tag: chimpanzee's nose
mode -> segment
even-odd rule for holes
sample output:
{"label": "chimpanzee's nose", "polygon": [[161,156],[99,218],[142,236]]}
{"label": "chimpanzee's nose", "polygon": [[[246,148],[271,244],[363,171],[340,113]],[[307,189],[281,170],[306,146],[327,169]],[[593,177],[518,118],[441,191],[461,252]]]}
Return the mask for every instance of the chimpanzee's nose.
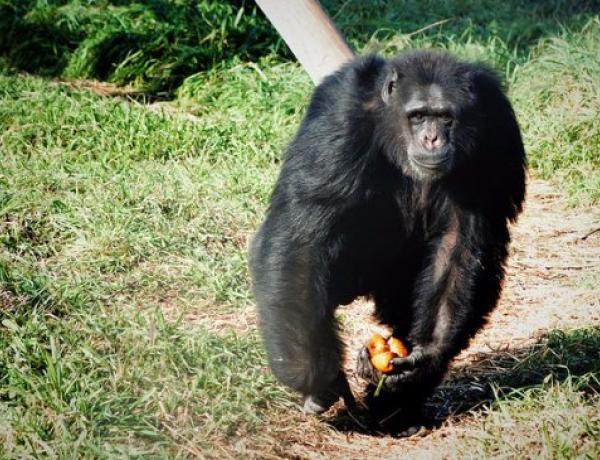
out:
{"label": "chimpanzee's nose", "polygon": [[426,149],[431,150],[432,150],[440,145],[440,140],[436,132],[425,133],[424,145]]}

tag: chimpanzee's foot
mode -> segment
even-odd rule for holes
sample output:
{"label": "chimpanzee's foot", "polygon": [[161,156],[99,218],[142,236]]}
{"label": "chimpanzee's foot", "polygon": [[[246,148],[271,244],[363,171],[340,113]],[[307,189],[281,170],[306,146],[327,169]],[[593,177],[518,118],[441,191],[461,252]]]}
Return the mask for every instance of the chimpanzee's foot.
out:
{"label": "chimpanzee's foot", "polygon": [[423,412],[423,405],[424,399],[421,395],[406,393],[392,393],[382,392],[378,396],[374,396],[375,385],[369,385],[367,395],[365,402],[370,412],[379,426],[379,429],[398,437],[408,437],[413,435],[429,424]]}

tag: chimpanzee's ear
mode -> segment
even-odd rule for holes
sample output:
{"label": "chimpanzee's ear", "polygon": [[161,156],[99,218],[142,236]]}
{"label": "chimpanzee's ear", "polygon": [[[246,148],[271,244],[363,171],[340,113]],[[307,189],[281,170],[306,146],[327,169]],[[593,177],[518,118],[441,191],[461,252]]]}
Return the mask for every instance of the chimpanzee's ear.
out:
{"label": "chimpanzee's ear", "polygon": [[464,73],[463,77],[463,85],[466,97],[469,103],[476,103],[477,97],[481,90],[481,73],[480,69],[470,69]]}
{"label": "chimpanzee's ear", "polygon": [[391,66],[389,66],[383,85],[381,89],[381,97],[385,104],[389,103],[393,94],[396,90],[398,78],[398,74],[396,70]]}

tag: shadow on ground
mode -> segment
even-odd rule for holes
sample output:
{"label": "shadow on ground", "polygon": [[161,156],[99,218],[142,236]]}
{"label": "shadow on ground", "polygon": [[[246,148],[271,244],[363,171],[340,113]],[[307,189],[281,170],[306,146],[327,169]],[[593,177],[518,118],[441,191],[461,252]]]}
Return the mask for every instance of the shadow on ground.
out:
{"label": "shadow on ground", "polygon": [[[154,0],[147,2],[120,0],[108,0],[103,7],[83,7],[76,1],[52,0],[41,3],[30,0],[20,2],[0,1],[0,57],[13,69],[49,77],[90,78],[122,84],[135,83],[147,93],[165,92],[172,94],[187,76],[234,59],[254,61],[265,55],[274,54],[283,59],[294,59],[274,29],[250,0],[229,0],[225,2],[202,2],[198,4]],[[453,49],[454,45],[484,48],[487,57],[500,69],[525,59],[541,38],[556,35],[565,29],[576,29],[600,12],[600,0],[508,0],[504,2],[493,0],[377,0],[366,2],[359,0],[323,0],[324,5],[342,31],[357,49],[364,50],[366,42],[387,40],[398,34],[408,39],[391,45],[390,52],[407,47],[432,46]]]}
{"label": "shadow on ground", "polygon": [[433,45],[446,47],[452,43],[465,43],[475,42],[483,45],[493,40],[499,40],[507,45],[507,48],[521,55],[526,55],[531,47],[541,38],[556,35],[565,29],[578,28],[594,16],[600,14],[600,1],[596,0],[528,0],[510,0],[503,2],[492,0],[378,0],[367,2],[359,0],[323,0],[322,2],[344,34],[356,44],[364,43],[371,38],[384,40],[395,34],[408,34],[415,38],[420,38]]}
{"label": "shadow on ground", "polygon": [[251,0],[231,0],[195,2],[111,0],[83,3],[75,0],[21,1],[0,0],[0,57],[4,65],[16,70],[47,77],[89,78],[121,84],[134,84],[148,93],[164,92],[171,93],[190,75],[233,60],[254,61],[266,54],[275,53],[286,56],[286,49],[278,35]]}
{"label": "shadow on ground", "polygon": [[[570,377],[579,377],[587,374],[600,375],[600,327],[566,331],[554,330],[544,335],[533,345],[521,348],[509,348],[476,355],[469,364],[453,368],[444,382],[426,403],[419,424],[431,429],[438,427],[450,417],[455,417],[467,412],[480,411],[491,406],[496,397],[508,396],[518,399],[520,390],[550,383],[559,383]],[[376,414],[365,411],[350,414],[344,409],[326,421],[340,431],[379,435],[402,435],[412,420],[406,421],[397,407],[390,406]],[[582,388],[582,392],[597,393],[600,389],[597,379],[592,379]]]}

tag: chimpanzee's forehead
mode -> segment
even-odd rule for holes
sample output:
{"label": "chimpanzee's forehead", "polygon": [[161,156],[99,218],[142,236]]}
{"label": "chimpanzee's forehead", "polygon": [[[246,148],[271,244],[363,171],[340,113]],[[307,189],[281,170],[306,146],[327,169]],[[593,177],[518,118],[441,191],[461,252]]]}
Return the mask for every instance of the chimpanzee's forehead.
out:
{"label": "chimpanzee's forehead", "polygon": [[435,83],[431,83],[429,84],[412,86],[409,90],[404,92],[404,102],[403,106],[405,111],[417,110],[426,107],[435,110],[447,110],[453,105],[450,100],[449,95],[445,92],[441,86]]}

